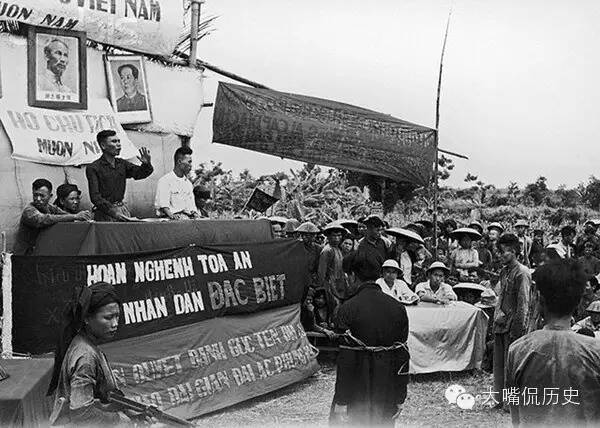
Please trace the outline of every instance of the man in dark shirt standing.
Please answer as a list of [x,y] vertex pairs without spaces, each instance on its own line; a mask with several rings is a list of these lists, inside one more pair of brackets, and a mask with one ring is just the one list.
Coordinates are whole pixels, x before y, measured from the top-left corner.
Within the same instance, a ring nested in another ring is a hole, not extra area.
[[376,266],[377,272],[377,278],[381,277],[381,267],[386,260],[393,258],[390,250],[381,236],[383,230],[385,225],[382,219],[375,215],[371,215],[362,222],[366,225],[365,237],[360,242],[356,250],[357,258],[362,261],[364,266]]
[[88,180],[90,198],[94,206],[94,220],[99,221],[106,221],[110,222],[127,221],[131,216],[129,211],[123,201],[126,187],[126,178],[132,178],[139,180],[148,177],[153,171],[150,154],[147,148],[141,147],[138,158],[141,163],[140,167],[118,157],[121,150],[121,144],[116,132],[112,130],[105,130],[98,133],[97,140],[103,152],[101,157],[86,168],[86,176]]
[[364,426],[393,426],[407,395],[407,389],[409,365],[409,354],[406,342],[408,338],[409,324],[406,310],[402,304],[383,292],[375,282],[379,275],[380,266],[372,265],[368,259],[358,258],[356,253],[352,253],[344,258],[343,267],[348,276],[348,281],[353,285],[358,285],[358,292],[339,307],[336,325],[345,333],[344,338],[346,342],[341,344],[338,357],[335,390],[330,419],[332,423],[346,419],[351,425]]
[[52,185],[47,179],[37,179],[32,183],[33,201],[26,206],[22,213],[16,246],[14,252],[19,255],[24,254],[29,254],[33,251],[36,240],[40,230],[60,222],[70,222],[91,220],[91,213],[88,211],[82,211],[76,214],[67,213],[60,208],[49,203],[52,197]]

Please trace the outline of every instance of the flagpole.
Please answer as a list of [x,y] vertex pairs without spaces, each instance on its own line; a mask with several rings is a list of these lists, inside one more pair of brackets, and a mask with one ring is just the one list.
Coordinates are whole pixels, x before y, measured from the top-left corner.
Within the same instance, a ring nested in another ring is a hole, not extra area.
[[437,90],[436,107],[435,130],[436,130],[435,159],[434,171],[433,192],[433,228],[434,250],[434,260],[438,260],[438,229],[437,225],[438,220],[439,188],[438,180],[439,166],[439,132],[440,110],[441,87],[442,81],[443,63],[452,11],[452,3],[451,3],[446,25],[440,60],[438,80]]

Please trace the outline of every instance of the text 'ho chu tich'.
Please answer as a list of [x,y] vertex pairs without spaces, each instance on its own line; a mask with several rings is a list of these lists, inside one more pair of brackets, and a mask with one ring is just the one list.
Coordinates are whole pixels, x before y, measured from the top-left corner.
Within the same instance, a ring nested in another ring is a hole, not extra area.
[[[138,299],[122,302],[122,311],[125,324],[134,324],[174,316],[209,311],[218,311],[228,308],[247,305],[257,306],[285,299],[286,291],[286,273],[262,275],[242,274],[242,271],[250,271],[254,270],[250,251],[235,251],[228,254],[200,254],[193,256],[102,264],[87,264],[87,285],[102,281],[118,286],[121,285],[129,288],[132,294],[142,294]],[[159,287],[153,287],[152,291],[143,291],[140,285],[161,283]],[[233,270],[237,275],[231,275]]]

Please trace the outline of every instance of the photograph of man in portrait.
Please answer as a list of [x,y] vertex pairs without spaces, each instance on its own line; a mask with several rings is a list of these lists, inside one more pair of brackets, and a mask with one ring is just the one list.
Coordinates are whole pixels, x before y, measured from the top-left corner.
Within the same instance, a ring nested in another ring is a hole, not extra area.
[[29,39],[29,101],[32,106],[56,108],[87,108],[86,77],[85,34],[80,32],[71,32],[49,29],[35,28],[30,30]]
[[109,86],[110,99],[116,112],[122,123],[142,123],[151,121],[150,103],[148,93],[148,87],[142,56],[106,56],[106,69]]
[[37,34],[37,98],[43,100],[63,100],[63,96],[67,96],[66,101],[79,101],[79,90],[78,39],[73,37],[64,37],[45,34]]
[[133,64],[123,64],[118,67],[117,70],[120,80],[121,89],[123,93],[121,97],[117,99],[117,112],[130,111],[147,110],[147,104],[146,97],[140,91],[144,92],[143,85],[139,80],[140,74],[139,68]]

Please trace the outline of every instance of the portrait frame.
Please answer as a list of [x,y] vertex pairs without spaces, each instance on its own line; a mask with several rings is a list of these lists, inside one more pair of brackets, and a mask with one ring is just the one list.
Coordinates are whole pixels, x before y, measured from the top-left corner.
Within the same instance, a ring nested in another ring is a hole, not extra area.
[[[54,109],[73,109],[86,110],[88,106],[87,87],[87,68],[86,33],[82,32],[30,26],[28,32],[28,104],[33,107],[38,107]],[[68,48],[68,62],[65,66],[52,67],[46,49],[50,44],[57,43]]]
[[[148,123],[152,121],[151,101],[145,66],[145,58],[141,55],[105,55],[104,58],[105,69],[109,98],[115,112],[121,124],[135,124]],[[129,85],[126,89],[131,93],[127,96],[125,84]]]

